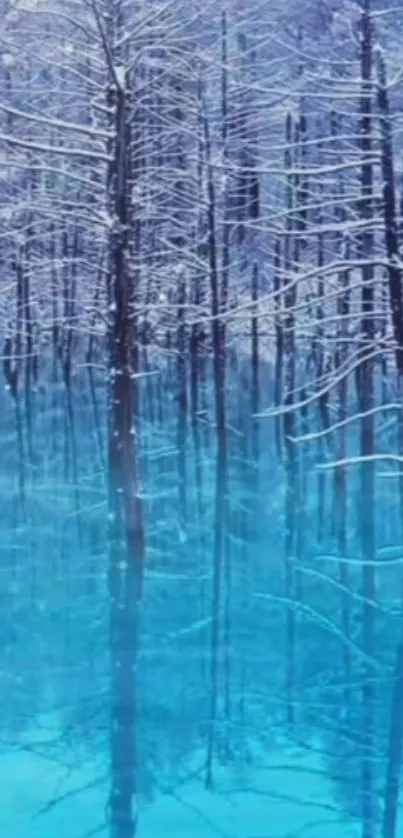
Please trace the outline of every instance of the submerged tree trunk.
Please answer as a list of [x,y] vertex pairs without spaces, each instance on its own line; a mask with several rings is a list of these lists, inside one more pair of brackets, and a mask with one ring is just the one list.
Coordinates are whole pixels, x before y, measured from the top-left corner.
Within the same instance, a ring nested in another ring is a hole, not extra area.
[[[275,345],[274,397],[274,403],[277,408],[281,405],[283,385],[284,338],[282,323],[282,316],[280,312],[282,304],[282,298],[281,287],[282,285],[280,273],[281,269],[281,244],[278,237],[275,242],[274,265],[274,320],[275,336],[276,340]],[[282,458],[282,453],[283,441],[281,417],[275,416],[275,440],[277,455],[280,462]]]
[[[343,462],[347,454],[347,441],[346,426],[341,424],[336,436],[337,460],[341,461],[334,469],[334,504],[336,545],[340,561],[339,566],[339,579],[342,587],[341,596],[341,615],[343,635],[346,639],[342,649],[345,682],[344,697],[346,709],[351,705],[351,652],[349,644],[351,632],[351,606],[349,588],[349,575],[347,559],[347,471]],[[338,368],[343,366],[347,357],[347,320],[350,309],[350,273],[347,269],[339,274],[339,293],[337,301],[337,310],[340,317],[340,326],[336,348],[336,358],[335,365],[337,374]],[[338,386],[338,422],[342,423],[346,421],[348,413],[348,380],[347,373],[343,373]],[[348,239],[345,244],[345,257],[348,262],[350,251]]]
[[212,324],[213,371],[217,446],[216,453],[214,505],[213,586],[210,670],[211,687],[206,770],[206,787],[213,787],[213,762],[216,744],[219,689],[219,671],[220,653],[223,569],[225,545],[225,532],[228,485],[228,455],[226,417],[225,382],[225,347],[223,343],[223,329],[219,317],[221,311],[217,252],[216,213],[216,201],[211,156],[211,148],[208,119],[205,113],[204,124],[204,135],[207,166],[208,218],[208,245]]
[[108,287],[109,319],[109,360],[108,498],[109,540],[110,651],[111,672],[110,743],[111,769],[110,818],[111,838],[133,838],[136,831],[135,795],[136,787],[136,672],[138,649],[138,613],[141,596],[144,559],[144,541],[142,503],[139,492],[135,424],[135,394],[137,369],[133,369],[133,347],[135,343],[133,302],[134,298],[134,279],[129,264],[130,244],[128,226],[130,220],[129,187],[129,159],[130,145],[129,122],[129,90],[117,84],[110,92],[110,101],[114,109],[114,144],[109,174],[110,200],[116,227],[111,231]]
[[294,409],[296,377],[295,334],[295,314],[296,290],[294,273],[295,265],[291,256],[292,212],[294,204],[293,191],[293,180],[290,172],[291,168],[292,118],[288,114],[286,124],[286,145],[285,165],[287,180],[286,202],[288,211],[284,255],[284,306],[285,312],[283,333],[284,337],[284,403],[286,409],[283,428],[284,436],[286,488],[285,509],[285,589],[287,601],[286,624],[286,717],[288,725],[293,725],[295,718],[295,677],[296,657],[295,653],[296,635],[295,592],[295,564],[298,460],[296,455],[295,438],[295,413]]
[[[377,101],[380,118],[381,138],[381,161],[383,185],[383,203],[386,247],[388,260],[388,276],[390,307],[395,346],[395,351],[400,409],[398,417],[398,439],[399,455],[403,450],[403,308],[402,281],[400,265],[398,224],[396,206],[396,195],[391,122],[386,79],[386,71],[381,54],[378,54],[378,78]],[[403,624],[400,639],[397,643],[393,682],[389,729],[389,737],[384,798],[383,825],[383,838],[395,838],[396,832],[403,745],[403,717],[402,713],[403,691]],[[400,528],[401,538],[403,533],[403,475],[400,467],[399,474]],[[402,608],[403,606],[403,585],[402,587]]]
[[[373,460],[374,448],[374,417],[372,410],[374,403],[374,385],[373,362],[370,356],[373,348],[375,328],[374,317],[374,268],[372,263],[374,240],[371,222],[373,214],[373,167],[370,157],[373,143],[372,138],[372,24],[370,14],[370,0],[365,0],[361,23],[362,29],[361,52],[360,141],[362,155],[360,215],[366,226],[361,238],[361,257],[365,262],[362,271],[362,287],[361,362],[359,370],[358,389],[360,410],[362,414],[360,429],[361,477],[360,494],[360,531],[362,564],[362,589],[363,599],[362,622],[363,649],[368,660],[373,658],[375,641],[375,614],[374,609],[375,587],[375,469]],[[374,838],[376,826],[374,759],[375,709],[375,689],[371,669],[365,664],[362,674],[362,829],[363,838]]]
[[259,269],[257,263],[254,263],[252,271],[252,279],[251,296],[254,306],[252,311],[251,326],[251,409],[252,417],[251,440],[252,480],[253,506],[257,505],[259,490],[259,472],[260,452],[259,425],[256,417],[260,407],[260,373],[259,350],[259,326],[258,311],[259,289]]

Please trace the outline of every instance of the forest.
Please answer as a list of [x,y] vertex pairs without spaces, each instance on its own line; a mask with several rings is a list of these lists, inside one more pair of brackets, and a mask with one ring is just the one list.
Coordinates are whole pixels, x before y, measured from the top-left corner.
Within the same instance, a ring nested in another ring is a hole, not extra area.
[[0,835],[22,838],[403,838],[401,771],[403,734],[403,4],[382,0],[0,0],[0,651]]

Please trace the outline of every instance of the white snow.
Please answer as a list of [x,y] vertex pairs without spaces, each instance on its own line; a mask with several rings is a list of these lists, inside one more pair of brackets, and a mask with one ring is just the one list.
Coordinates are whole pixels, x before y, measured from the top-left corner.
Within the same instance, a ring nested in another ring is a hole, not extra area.
[[5,69],[11,69],[15,64],[15,58],[12,54],[8,53],[4,53],[2,57],[2,62]]
[[124,66],[115,65],[114,69],[114,73],[116,78],[117,83],[119,86],[122,91],[125,87],[126,74],[126,70]]

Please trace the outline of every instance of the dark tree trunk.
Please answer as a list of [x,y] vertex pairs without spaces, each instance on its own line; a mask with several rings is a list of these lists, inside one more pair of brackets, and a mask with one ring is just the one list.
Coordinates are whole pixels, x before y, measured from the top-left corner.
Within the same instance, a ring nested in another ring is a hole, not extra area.
[[294,271],[296,267],[291,255],[291,235],[293,231],[292,214],[294,203],[294,186],[291,172],[292,118],[288,114],[286,122],[286,142],[285,165],[287,181],[286,194],[287,217],[284,256],[284,307],[285,311],[284,322],[284,401],[285,411],[283,425],[285,455],[286,492],[285,507],[285,590],[287,602],[286,621],[286,717],[288,725],[293,725],[295,720],[296,617],[295,608],[295,559],[296,537],[297,487],[297,474],[298,462],[295,443],[295,412],[293,406],[295,399],[296,373],[295,336],[295,316],[296,288]]
[[[343,644],[343,657],[345,684],[344,699],[347,711],[351,703],[351,654],[349,644],[351,633],[351,608],[349,588],[349,575],[347,559],[347,471],[342,461],[347,457],[347,439],[346,428],[343,424],[337,432],[336,441],[336,457],[341,463],[334,468],[334,498],[335,534],[338,554],[340,558],[339,571],[339,579],[342,587],[341,598],[342,629],[347,642]],[[336,375],[347,359],[347,339],[348,331],[347,322],[350,309],[350,272],[346,270],[340,273],[339,280],[340,289],[337,301],[337,310],[340,320],[335,362]],[[348,409],[348,380],[347,373],[343,373],[338,386],[338,422],[342,423],[347,419]],[[347,239],[344,254],[347,263],[350,253],[350,245]]]
[[211,683],[210,706],[206,772],[206,785],[211,788],[213,784],[213,763],[216,743],[219,688],[220,639],[222,601],[223,565],[225,553],[225,536],[228,487],[228,462],[225,389],[225,347],[222,342],[223,334],[222,323],[219,318],[220,312],[220,296],[217,251],[216,214],[216,203],[211,156],[211,147],[207,114],[204,116],[204,135],[207,166],[208,220],[208,248],[212,325],[213,372],[216,428],[217,441],[215,479],[214,537],[213,556],[213,587],[210,673]]
[[[275,245],[274,264],[274,322],[276,343],[275,344],[275,360],[274,383],[274,403],[277,408],[280,407],[282,401],[283,379],[284,347],[284,337],[282,325],[282,316],[280,312],[282,306],[281,279],[281,244],[279,239],[276,239]],[[282,437],[282,425],[280,417],[276,415],[275,420],[275,440],[278,459],[281,461],[282,457],[283,435]]]
[[111,838],[133,838],[136,831],[135,797],[136,787],[136,689],[138,645],[138,612],[141,598],[144,563],[144,539],[142,503],[139,490],[135,425],[135,394],[137,369],[133,365],[135,339],[133,303],[134,297],[134,280],[128,262],[130,243],[128,229],[130,217],[129,190],[129,92],[117,86],[110,95],[114,108],[114,144],[109,174],[111,207],[115,220],[115,229],[111,231],[108,288],[109,314],[109,414],[108,449],[109,566],[111,682],[110,731],[111,777],[110,810]]
[[[379,53],[378,60],[378,76],[377,101],[380,118],[381,138],[381,159],[383,190],[383,203],[386,247],[388,260],[388,277],[390,308],[395,345],[395,351],[400,407],[398,419],[398,437],[399,455],[403,450],[403,309],[402,282],[399,255],[399,237],[398,228],[391,120],[388,97],[385,65]],[[382,838],[395,838],[396,834],[403,742],[403,718],[402,713],[403,691],[403,643],[401,638],[397,645],[390,716],[390,724],[384,799],[383,826]],[[400,529],[403,534],[403,480],[402,469],[399,469]]]
[[259,270],[258,265],[254,263],[252,271],[252,283],[251,294],[253,306],[251,322],[251,407],[252,417],[251,440],[252,479],[251,486],[253,498],[253,506],[257,506],[259,493],[259,475],[260,453],[259,428],[258,420],[255,418],[259,411],[260,403],[259,333],[259,316],[258,311],[259,289]]
[[[372,262],[374,242],[371,221],[373,214],[373,166],[370,158],[372,149],[372,27],[370,8],[370,0],[365,0],[361,21],[361,87],[360,106],[360,141],[362,157],[360,215],[366,226],[361,238],[361,258],[367,262],[362,269],[362,284],[361,363],[359,371],[359,403],[362,414],[360,433],[360,452],[363,459],[361,466],[360,529],[362,563],[362,580],[363,607],[362,616],[363,649],[368,659],[375,656],[375,614],[374,609],[375,587],[375,470],[372,458],[374,451],[374,418],[371,412],[374,402],[373,362],[370,356],[373,347],[375,326],[374,319],[374,268]],[[363,838],[374,838],[376,829],[375,784],[373,757],[375,726],[375,689],[370,667],[364,665],[362,676],[362,818]]]

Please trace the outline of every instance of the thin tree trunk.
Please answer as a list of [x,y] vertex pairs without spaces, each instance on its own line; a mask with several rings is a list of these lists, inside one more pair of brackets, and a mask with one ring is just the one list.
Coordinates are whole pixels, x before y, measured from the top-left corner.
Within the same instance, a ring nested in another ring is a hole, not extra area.
[[[341,600],[341,618],[343,634],[349,642],[351,634],[351,609],[349,589],[349,573],[346,559],[347,555],[347,474],[345,466],[342,464],[335,467],[334,476],[334,494],[335,530],[337,549],[340,558],[339,571],[339,579],[342,587]],[[342,271],[339,278],[340,292],[337,301],[337,310],[340,317],[340,339],[336,349],[336,370],[343,365],[347,357],[347,321],[350,309],[350,294],[349,290],[350,278],[349,270]],[[347,641],[343,646],[344,677],[345,681],[344,700],[347,711],[351,703],[351,652]],[[348,379],[346,374],[342,376],[338,388],[338,422],[342,423],[346,420],[348,412]],[[337,432],[337,460],[344,461],[347,455],[347,439],[346,428],[343,424]],[[350,249],[348,239],[345,244],[345,261],[349,261]]]
[[[276,407],[280,407],[282,401],[283,379],[284,347],[284,338],[281,315],[279,312],[282,304],[281,284],[281,246],[280,239],[276,239],[275,245],[274,264],[274,322],[276,342],[275,347],[274,395],[274,403]],[[282,425],[280,417],[276,415],[275,420],[275,440],[278,459],[281,461],[282,457],[283,438],[282,431]]]
[[[228,168],[228,108],[227,37],[227,21],[226,12],[222,12],[221,60],[222,64],[221,93],[222,146],[223,152],[225,183],[223,198],[223,221],[221,267],[221,286],[219,296],[219,307],[222,312],[226,313],[228,306],[230,260],[230,229],[229,222],[227,180],[229,175]],[[229,733],[232,714],[231,687],[231,680],[232,604],[231,548],[229,539],[226,537],[224,547],[224,577],[225,587],[224,610],[224,700],[225,735],[225,755],[227,759],[230,755]],[[223,388],[226,376],[226,320],[221,320],[220,325],[220,346]]]
[[212,625],[211,636],[210,677],[211,684],[206,771],[206,787],[211,788],[213,784],[213,763],[216,744],[219,689],[219,676],[223,567],[225,544],[225,532],[228,486],[228,465],[225,388],[225,347],[222,343],[222,326],[219,319],[220,309],[219,277],[218,273],[216,219],[216,203],[211,156],[211,147],[207,114],[204,114],[204,135],[207,166],[208,218],[208,243],[212,325],[213,371],[217,444],[215,478],[213,569]]
[[285,461],[286,485],[285,514],[285,589],[287,601],[286,622],[286,722],[292,727],[295,720],[295,678],[296,656],[295,652],[296,632],[296,620],[294,600],[295,596],[295,564],[297,489],[296,478],[298,465],[294,438],[295,434],[295,415],[293,407],[295,396],[296,375],[295,362],[295,315],[294,311],[296,298],[294,271],[295,266],[291,257],[292,212],[294,203],[293,192],[293,182],[291,172],[292,117],[288,114],[286,122],[286,144],[285,165],[287,180],[286,204],[288,209],[284,258],[284,306],[285,310],[284,329],[284,402],[286,409],[283,422],[284,442],[286,456]]
[[[362,576],[363,612],[362,618],[363,649],[367,657],[373,659],[375,651],[375,614],[374,610],[375,584],[375,470],[372,458],[374,451],[374,418],[371,412],[374,402],[373,362],[368,358],[373,346],[375,326],[374,319],[374,269],[371,263],[374,245],[371,221],[373,214],[373,167],[370,158],[372,147],[372,28],[370,9],[370,0],[365,0],[361,21],[361,77],[362,85],[360,101],[360,132],[362,161],[360,215],[367,224],[361,240],[361,257],[368,262],[362,269],[362,326],[361,354],[363,358],[359,371],[359,397],[360,409],[363,414],[360,431],[360,453],[364,459],[361,465],[360,532],[363,567]],[[362,820],[363,838],[375,838],[376,824],[374,761],[375,713],[375,690],[371,668],[365,665],[362,674]]]
[[[398,395],[401,407],[398,417],[398,439],[399,455],[403,450],[403,307],[402,280],[399,259],[399,239],[396,206],[396,195],[391,122],[386,79],[386,71],[381,54],[378,54],[378,74],[377,101],[380,118],[381,138],[381,162],[383,186],[383,202],[386,246],[388,261],[388,279],[391,317],[396,349],[396,364],[398,383]],[[382,838],[395,838],[396,832],[403,744],[403,717],[402,713],[403,691],[403,625],[400,639],[397,645],[394,672],[390,720],[389,738],[385,784]],[[403,535],[403,475],[400,467],[399,478],[400,531]]]
[[260,405],[260,380],[259,347],[259,326],[258,311],[259,289],[259,269],[257,263],[254,263],[252,271],[252,282],[251,295],[254,306],[252,311],[251,326],[251,406],[252,418],[251,441],[252,477],[253,506],[258,503],[259,491],[260,438],[258,420],[255,418],[259,411]]

